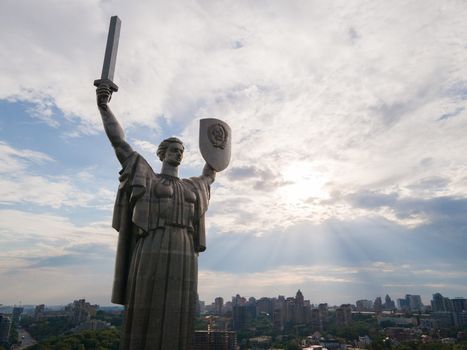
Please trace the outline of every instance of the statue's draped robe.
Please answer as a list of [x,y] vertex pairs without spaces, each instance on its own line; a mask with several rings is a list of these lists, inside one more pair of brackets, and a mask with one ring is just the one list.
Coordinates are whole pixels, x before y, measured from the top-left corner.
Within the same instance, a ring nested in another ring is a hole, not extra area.
[[142,156],[135,152],[122,164],[123,168],[120,173],[120,184],[114,209],[113,226],[119,232],[112,302],[125,305],[125,315],[120,348],[133,350],[154,349],[188,349],[191,342],[196,301],[197,285],[197,253],[205,250],[205,235],[204,216],[209,202],[210,180],[205,176],[183,179],[155,173]]

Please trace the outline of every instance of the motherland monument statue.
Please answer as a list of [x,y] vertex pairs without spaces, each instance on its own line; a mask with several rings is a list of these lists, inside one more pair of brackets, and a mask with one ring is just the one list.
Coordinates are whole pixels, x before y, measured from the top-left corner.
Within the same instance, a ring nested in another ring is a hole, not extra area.
[[206,164],[200,176],[187,179],[179,179],[178,168],[183,158],[184,148],[182,141],[173,136],[161,141],[156,154],[162,162],[161,173],[155,173],[147,161],[127,143],[121,126],[109,107],[110,96],[119,89],[113,79],[121,23],[116,15],[111,20],[101,79],[95,81],[98,108],[101,115],[105,131],[122,166],[119,179],[120,183],[114,209],[112,226],[119,232],[112,298],[112,302],[125,306],[124,323],[122,327],[121,349],[141,350],[145,349],[180,350],[189,349],[192,338],[197,296],[197,261],[198,253],[206,250],[205,215],[210,197],[210,186],[215,179],[216,173],[225,169],[230,161],[231,131],[227,124],[217,119],[201,119],[200,124],[200,149]]

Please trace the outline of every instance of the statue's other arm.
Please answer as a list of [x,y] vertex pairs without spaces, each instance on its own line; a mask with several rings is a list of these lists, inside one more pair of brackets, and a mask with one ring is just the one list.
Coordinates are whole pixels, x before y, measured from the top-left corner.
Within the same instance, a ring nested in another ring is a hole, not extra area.
[[213,183],[215,180],[216,175],[216,171],[207,163],[206,163],[203,169],[202,175],[208,178],[209,180],[209,185]]
[[107,85],[101,84],[96,91],[97,103],[102,119],[104,129],[116,153],[118,159],[122,164],[133,152],[133,150],[129,144],[125,141],[125,137],[123,129],[110,109],[108,103],[111,97],[111,91]]

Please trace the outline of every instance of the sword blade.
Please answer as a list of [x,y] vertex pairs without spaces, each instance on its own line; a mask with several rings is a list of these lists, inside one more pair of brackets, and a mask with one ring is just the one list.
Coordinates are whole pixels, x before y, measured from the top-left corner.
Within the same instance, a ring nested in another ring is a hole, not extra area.
[[110,22],[106,48],[105,53],[102,72],[101,79],[107,79],[113,81],[114,74],[119,40],[121,23],[120,19],[116,16],[112,16]]

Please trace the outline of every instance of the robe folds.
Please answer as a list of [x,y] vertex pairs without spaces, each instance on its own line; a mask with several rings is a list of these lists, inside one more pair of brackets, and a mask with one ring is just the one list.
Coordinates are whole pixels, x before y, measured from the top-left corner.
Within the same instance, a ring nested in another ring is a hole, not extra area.
[[197,255],[206,249],[205,226],[204,216],[207,209],[210,195],[210,179],[205,176],[183,179],[161,174],[156,174],[142,156],[135,152],[121,165],[120,182],[113,214],[113,227],[119,232],[112,297],[112,303],[125,305],[125,316],[121,344],[121,349],[189,349],[191,340],[197,293]]

